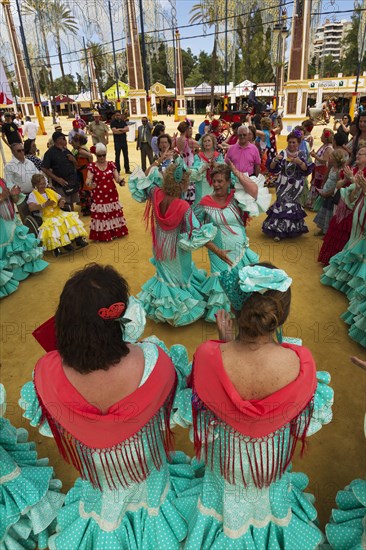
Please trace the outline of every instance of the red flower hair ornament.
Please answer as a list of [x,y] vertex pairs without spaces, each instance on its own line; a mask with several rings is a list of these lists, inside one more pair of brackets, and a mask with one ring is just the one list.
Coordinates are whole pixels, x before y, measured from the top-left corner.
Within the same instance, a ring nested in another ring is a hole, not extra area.
[[117,302],[106,308],[101,308],[98,310],[98,314],[102,319],[107,320],[116,320],[120,318],[124,312],[126,308],[126,304],[122,302]]

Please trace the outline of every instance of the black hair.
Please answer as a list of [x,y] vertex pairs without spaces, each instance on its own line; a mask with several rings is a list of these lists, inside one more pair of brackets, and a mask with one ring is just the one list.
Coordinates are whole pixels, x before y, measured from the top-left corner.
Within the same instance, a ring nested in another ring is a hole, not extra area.
[[170,135],[168,134],[162,134],[158,136],[157,142],[158,148],[160,144],[160,140],[163,138],[166,138],[168,141],[171,149],[172,147],[172,139]]
[[34,139],[28,139],[24,141],[24,151],[25,155],[31,154],[30,153],[30,151],[32,143],[36,140]]
[[154,128],[152,134],[153,137],[158,137],[160,134],[160,132],[164,132],[165,131],[165,127],[162,125],[158,123],[157,123]]
[[334,136],[334,141],[337,146],[340,147],[344,145],[348,142],[348,137],[346,133],[344,132],[336,132]]
[[61,294],[55,318],[58,349],[65,364],[79,372],[85,374],[98,370],[107,370],[130,352],[128,346],[123,340],[123,331],[119,322],[112,319],[104,319],[97,314],[101,308],[108,308],[116,302],[122,302],[127,305],[129,297],[129,290],[127,282],[113,267],[108,265],[104,266],[93,263],[76,272],[66,283]]

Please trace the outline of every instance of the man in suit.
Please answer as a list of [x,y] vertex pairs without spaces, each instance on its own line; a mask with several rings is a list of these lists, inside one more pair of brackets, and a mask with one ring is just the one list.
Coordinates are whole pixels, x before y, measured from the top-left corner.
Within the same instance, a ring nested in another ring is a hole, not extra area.
[[137,145],[136,149],[141,151],[141,166],[143,171],[146,171],[146,158],[147,156],[151,165],[153,162],[153,151],[151,145],[152,131],[153,125],[148,121],[147,117],[142,117],[142,125],[138,127],[138,132]]

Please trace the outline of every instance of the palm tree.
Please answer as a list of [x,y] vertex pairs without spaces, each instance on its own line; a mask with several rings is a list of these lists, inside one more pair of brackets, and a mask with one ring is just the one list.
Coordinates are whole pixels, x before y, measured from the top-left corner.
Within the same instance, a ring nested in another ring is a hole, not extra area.
[[77,34],[78,28],[77,22],[71,12],[61,0],[54,0],[53,3],[48,3],[49,13],[49,17],[52,22],[52,29],[55,34],[57,51],[59,60],[62,78],[66,77],[65,76],[61,47],[61,33],[69,32],[70,33]]
[[99,44],[95,42],[90,41],[86,44],[89,51],[90,49],[92,59],[94,64],[96,78],[98,86],[98,91],[102,102],[103,100],[103,89],[105,68],[106,54],[103,45]]
[[[47,41],[47,37],[51,32],[55,35],[56,41],[56,45],[59,61],[62,78],[65,78],[61,46],[61,33],[67,31],[76,34],[78,27],[77,23],[71,12],[61,0],[55,0],[51,3],[46,0],[24,0],[22,6],[22,11],[27,15],[34,14],[38,20],[40,30],[46,58],[51,84],[51,92],[54,98],[54,91],[53,78],[51,66],[50,57]],[[69,116],[71,112],[70,104],[68,103]]]
[[49,79],[48,88],[48,95],[51,99],[53,123],[55,123],[55,102],[54,104],[55,93],[50,55],[47,42],[47,35],[50,30],[48,17],[49,7],[47,0],[24,0],[22,4],[22,13],[25,15],[34,15],[36,28],[39,28],[41,34],[42,40],[46,61],[46,65]]
[[189,23],[194,24],[194,23],[207,24],[209,27],[214,26],[214,43],[212,53],[211,76],[211,108],[213,111],[214,105],[214,92],[217,56],[217,47],[218,25],[217,18],[218,20],[218,5],[221,0],[201,0],[200,4],[194,4],[190,10],[191,16]]

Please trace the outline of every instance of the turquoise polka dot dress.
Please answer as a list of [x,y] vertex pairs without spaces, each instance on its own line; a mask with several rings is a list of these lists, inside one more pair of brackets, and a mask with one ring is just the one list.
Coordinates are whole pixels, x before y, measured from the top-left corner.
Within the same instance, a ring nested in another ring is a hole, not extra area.
[[[143,481],[130,483],[129,487],[123,487],[117,483],[117,489],[110,489],[101,473],[102,490],[96,488],[87,480],[78,479],[72,489],[67,493],[65,503],[57,517],[57,533],[49,540],[49,549],[54,550],[149,550],[161,548],[172,550],[179,549],[187,534],[187,518],[191,516],[197,504],[199,481],[196,477],[190,458],[181,452],[172,453],[170,463],[166,459],[162,442],[157,438],[163,460],[162,466],[158,470],[154,465],[144,434],[142,440],[150,474]],[[145,370],[140,385],[144,383],[153,370],[158,358],[158,346],[162,347],[170,356],[176,368],[178,384],[172,410],[174,423],[184,424],[187,411],[179,410],[181,403],[187,409],[186,399],[187,395],[186,378],[190,372],[190,364],[184,346],[173,346],[169,352],[162,342],[152,337],[140,344],[145,357]],[[32,424],[39,425],[41,418],[40,410],[33,383],[32,381],[22,388],[20,405],[25,409],[24,416],[30,420]],[[40,427],[42,434],[51,435],[48,424],[44,422]],[[97,469],[103,467],[94,459]]]
[[55,532],[56,517],[64,501],[64,495],[60,494],[61,482],[54,478],[54,472],[52,467],[48,466],[48,459],[38,459],[35,444],[28,441],[28,432],[24,429],[17,429],[3,416],[6,408],[4,387],[0,383],[0,550],[36,549],[42,550],[48,548],[49,535]]
[[[315,499],[311,494],[304,492],[308,484],[308,479],[305,474],[291,472],[291,465],[278,480],[263,488],[254,485],[250,457],[254,451],[247,453],[241,452],[237,442],[234,448],[225,448],[235,457],[233,463],[235,483],[230,483],[222,477],[220,467],[220,451],[227,443],[227,426],[217,425],[207,426],[208,432],[207,446],[208,456],[213,458],[212,468],[206,466],[195,513],[190,518],[188,537],[184,547],[187,550],[310,550],[315,549],[324,542],[324,535],[317,526],[317,513],[313,504]],[[327,372],[317,372],[318,383],[314,399],[314,408],[307,435],[311,435],[320,429],[322,425],[330,422],[332,417],[333,390],[329,387],[330,377]],[[264,446],[276,448],[274,441],[281,438],[285,447],[289,440],[289,427],[284,432],[276,431],[274,437],[264,442]],[[257,451],[262,456],[272,457],[272,450],[266,455],[260,451],[260,443]],[[198,422],[207,417],[198,413]],[[244,486],[242,472],[248,483]],[[267,467],[271,469],[271,461]]]

